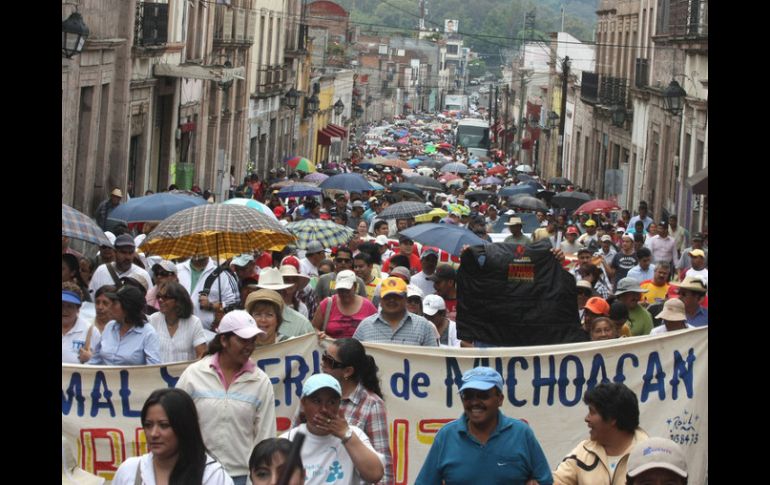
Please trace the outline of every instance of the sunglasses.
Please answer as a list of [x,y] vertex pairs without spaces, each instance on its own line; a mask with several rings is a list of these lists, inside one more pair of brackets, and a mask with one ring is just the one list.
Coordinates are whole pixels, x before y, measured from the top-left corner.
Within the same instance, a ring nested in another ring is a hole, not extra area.
[[322,356],[322,364],[327,367],[334,369],[342,369],[348,366],[336,360],[325,351]]
[[466,390],[461,392],[460,395],[462,400],[466,401],[475,400],[473,399],[485,400],[489,399],[494,396],[491,389],[483,391],[477,390]]

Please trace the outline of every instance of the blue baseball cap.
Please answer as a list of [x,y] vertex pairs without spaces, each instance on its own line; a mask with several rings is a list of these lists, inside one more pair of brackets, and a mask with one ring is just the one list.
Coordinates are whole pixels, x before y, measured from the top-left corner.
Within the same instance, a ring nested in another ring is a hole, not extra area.
[[62,290],[62,302],[71,303],[80,306],[82,302],[79,296],[75,292],[66,290]]
[[302,397],[306,397],[323,388],[329,388],[335,391],[338,395],[342,394],[340,385],[336,378],[328,374],[320,373],[322,374],[316,374],[312,376],[303,384]]
[[487,367],[480,366],[472,369],[464,373],[462,379],[464,383],[460,389],[461,392],[467,389],[486,390],[496,387],[501,391],[503,390],[503,380],[501,375],[494,369]]

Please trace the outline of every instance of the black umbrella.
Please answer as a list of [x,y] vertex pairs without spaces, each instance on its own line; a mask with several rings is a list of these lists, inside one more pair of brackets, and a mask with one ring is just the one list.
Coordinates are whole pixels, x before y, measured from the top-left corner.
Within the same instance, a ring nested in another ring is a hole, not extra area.
[[564,177],[552,177],[552,178],[548,180],[548,183],[552,185],[572,185],[572,182],[568,179]]
[[471,199],[477,199],[484,200],[488,198],[493,195],[494,195],[492,192],[484,190],[481,190],[477,191],[467,192],[465,195],[466,198]]
[[414,176],[408,178],[408,182],[417,186],[425,190],[442,190],[442,186],[440,182],[432,177],[422,176]]
[[555,192],[547,190],[541,190],[536,193],[535,196],[536,197],[540,199],[545,201],[550,204],[554,195],[555,195]]
[[409,182],[395,183],[389,186],[393,192],[404,190],[402,191],[409,191],[414,193],[420,196],[423,196],[423,189],[414,184]]
[[542,210],[544,211],[548,209],[547,205],[541,200],[531,196],[522,194],[511,197],[509,200],[509,206],[527,210]]
[[409,201],[414,201],[424,203],[424,199],[423,196],[418,195],[412,192],[404,190],[400,190],[391,194],[393,198],[394,198],[396,202]]
[[575,210],[583,204],[591,199],[590,195],[582,192],[570,191],[565,191],[559,193],[552,197],[551,201],[552,205],[569,210]]

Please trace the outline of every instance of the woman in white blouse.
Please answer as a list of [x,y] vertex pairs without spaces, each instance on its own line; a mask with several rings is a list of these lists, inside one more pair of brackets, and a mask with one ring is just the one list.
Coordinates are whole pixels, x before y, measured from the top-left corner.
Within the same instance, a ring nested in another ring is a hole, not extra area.
[[207,339],[204,334],[202,324],[199,318],[193,314],[193,304],[187,290],[178,282],[171,280],[162,282],[159,286],[156,296],[160,310],[149,317],[149,322],[155,329],[158,335],[160,346],[161,363],[194,360],[202,357],[206,350]]

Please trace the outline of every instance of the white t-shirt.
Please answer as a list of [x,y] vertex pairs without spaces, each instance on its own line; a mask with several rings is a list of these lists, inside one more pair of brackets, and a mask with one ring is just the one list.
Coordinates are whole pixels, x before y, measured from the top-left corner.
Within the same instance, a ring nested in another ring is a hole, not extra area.
[[457,338],[456,322],[448,319],[448,325],[447,329],[448,333],[448,344],[444,344],[440,343],[438,347],[448,347],[461,348],[461,340]]
[[[305,485],[323,485],[327,484],[344,485],[352,485],[365,484],[356,470],[344,444],[342,444],[340,439],[332,435],[320,436],[310,433],[306,424],[302,424],[279,436],[292,440],[298,431],[306,435],[301,453],[301,457],[306,475]],[[372,446],[368,437],[362,430],[355,426],[349,426],[366,447],[376,454],[384,466],[384,456],[376,452]]]
[[700,277],[708,287],[708,270],[709,269],[705,268],[701,270],[696,270],[693,268],[691,268],[685,272],[685,277]]
[[410,283],[418,287],[423,291],[424,297],[430,295],[435,294],[434,282],[428,279],[424,272],[421,271],[410,278]]
[[[85,344],[88,330],[91,326],[79,315],[74,325],[66,334],[62,336],[62,363],[69,363],[80,364],[79,355],[79,351]],[[100,340],[101,334],[95,326],[92,331],[89,350],[93,352]]]
[[[661,324],[660,326],[654,327],[650,333],[650,335],[658,335],[666,333],[670,333],[667,329],[665,325],[666,324]],[[686,328],[697,328],[687,323],[686,323]]]

